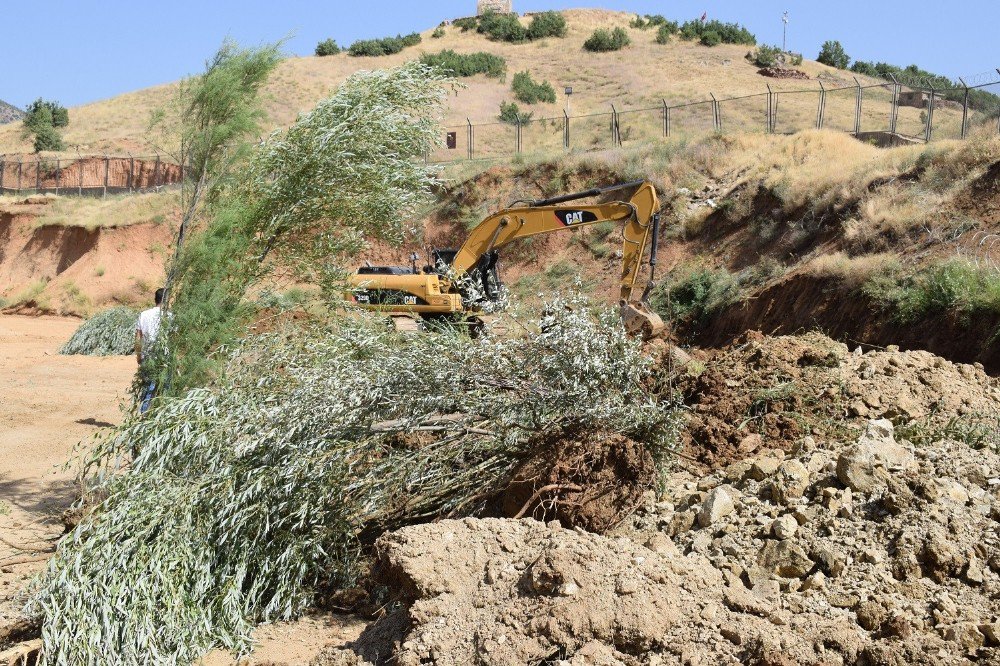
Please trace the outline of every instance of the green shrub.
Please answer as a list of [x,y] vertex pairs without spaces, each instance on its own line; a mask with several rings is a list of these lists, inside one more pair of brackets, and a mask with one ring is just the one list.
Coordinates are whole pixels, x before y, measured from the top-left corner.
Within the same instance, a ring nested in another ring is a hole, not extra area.
[[48,124],[58,128],[65,127],[69,125],[69,117],[68,110],[57,101],[45,100],[38,98],[27,107],[25,116],[23,121],[25,125]]
[[680,321],[696,325],[704,324],[711,316],[738,299],[740,292],[738,280],[735,276],[725,269],[714,270],[706,267],[695,265],[684,265],[672,272],[670,279],[666,280],[656,287],[650,297],[651,306],[664,318],[673,321]]
[[850,57],[845,51],[840,41],[824,41],[817,59],[819,63],[840,69],[846,69],[850,63]]
[[534,16],[531,21],[527,30],[527,36],[529,40],[535,40],[550,37],[554,37],[561,38],[566,36],[567,28],[565,17],[559,12],[555,11],[546,11]]
[[461,29],[462,32],[468,32],[472,30],[477,30],[479,25],[479,21],[477,17],[466,17],[453,21],[452,25]]
[[478,33],[484,34],[491,40],[515,43],[525,42],[528,38],[527,31],[521,24],[516,14],[488,12],[479,17]]
[[439,26],[432,32],[431,37],[435,39],[442,38],[446,33],[444,27]]
[[526,123],[530,121],[533,115],[532,113],[522,113],[516,103],[503,101],[500,105],[500,112],[497,118],[503,122],[511,124]]
[[753,64],[759,67],[773,67],[779,63],[779,59],[783,53],[779,47],[775,46],[762,45],[753,52],[752,59]]
[[862,292],[892,310],[895,318],[902,323],[911,323],[927,317],[951,310],[967,315],[982,312],[1000,315],[1000,276],[992,271],[983,269],[963,259],[952,259],[928,267],[912,275],[903,277],[893,273],[876,275],[862,286]]
[[656,40],[657,44],[667,44],[670,40],[672,36],[678,32],[678,26],[676,22],[669,22],[660,25],[657,31]]
[[36,129],[33,144],[34,151],[37,153],[44,151],[58,151],[63,150],[65,146],[61,136],[57,130],[51,125],[40,126]]
[[318,43],[315,50],[315,55],[322,57],[325,56],[335,55],[340,53],[341,49],[333,39],[327,39]]
[[790,63],[794,66],[798,66],[802,64],[803,60],[803,55],[800,53],[790,53]]
[[631,43],[627,33],[622,27],[617,27],[611,31],[601,28],[597,29],[584,43],[584,48],[589,51],[594,52],[607,52],[620,50]]
[[549,82],[545,81],[540,83],[533,80],[528,71],[523,71],[515,74],[512,80],[512,90],[517,100],[527,104],[534,104],[540,102],[556,103],[556,94],[554,89]]
[[711,47],[719,45],[722,41],[721,36],[716,31],[707,31],[702,33],[700,40],[700,43],[705,46]]
[[654,15],[647,14],[643,17],[638,15],[630,21],[630,27],[640,29],[649,29],[655,27],[672,26],[672,32],[676,32],[678,28],[678,24],[672,21],[668,21],[664,16],[658,14]]
[[135,329],[139,312],[126,306],[118,306],[102,312],[85,321],[74,333],[68,342],[58,352],[64,355],[78,355],[101,356],[128,355],[134,353],[135,337]]
[[468,54],[459,54],[449,49],[435,54],[423,54],[420,59],[423,64],[440,69],[444,73],[460,77],[467,77],[479,74],[484,74],[489,77],[503,79],[506,75],[506,62],[502,57],[484,52],[479,52]]
[[422,39],[418,32],[403,36],[389,37],[380,39],[360,40],[354,42],[348,50],[349,55],[356,57],[375,57],[395,54],[400,52],[405,48],[421,43]]
[[684,22],[679,31],[682,37],[689,40],[699,40],[703,43],[715,41],[715,37],[710,37],[706,40],[704,36],[708,33],[715,33],[720,43],[750,45],[756,45],[757,41],[755,36],[740,24],[734,23],[725,23],[715,20],[704,22],[697,20]]

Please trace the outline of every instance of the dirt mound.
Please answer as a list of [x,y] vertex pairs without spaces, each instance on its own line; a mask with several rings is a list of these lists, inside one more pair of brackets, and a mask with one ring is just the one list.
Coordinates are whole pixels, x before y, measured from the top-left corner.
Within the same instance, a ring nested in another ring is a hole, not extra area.
[[657,470],[652,458],[642,445],[621,435],[599,433],[569,433],[555,440],[548,438],[539,449],[541,455],[531,460],[517,472],[502,499],[503,514],[509,517],[531,516],[539,520],[557,520],[566,527],[578,526],[591,532],[602,533],[614,527],[638,506],[645,491],[654,486]]
[[945,431],[973,438],[986,434],[982,427],[1000,415],[1000,383],[976,366],[952,363],[923,351],[873,350],[862,353],[817,333],[772,338],[750,332],[720,352],[699,376],[684,378],[680,386],[691,412],[683,438],[688,452],[705,464],[717,466],[748,457],[763,447],[788,450],[805,435],[839,437],[844,440],[857,435],[869,418],[888,418],[898,425],[905,425],[922,438]]
[[[945,439],[917,447],[902,439],[887,420],[870,421],[853,444],[805,437],[790,457],[771,450],[751,461],[742,461],[701,479],[680,472],[670,479],[661,501],[635,520],[633,539],[646,540],[668,534],[681,551],[693,557],[707,557],[730,584],[743,584],[750,602],[770,617],[785,635],[806,631],[810,617],[819,615],[851,624],[854,644],[861,652],[861,663],[886,664],[921,663],[957,663],[968,659],[997,663],[1000,634],[998,592],[1000,588],[1000,539],[995,518],[1000,510],[1000,457],[992,450],[975,450],[966,443]],[[841,652],[846,662],[855,662],[847,652]],[[842,638],[822,639],[828,646]]]

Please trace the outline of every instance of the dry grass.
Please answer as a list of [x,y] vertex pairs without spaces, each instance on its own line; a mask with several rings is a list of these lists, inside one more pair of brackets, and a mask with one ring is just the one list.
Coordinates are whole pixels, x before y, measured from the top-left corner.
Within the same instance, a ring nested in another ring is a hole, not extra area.
[[803,266],[802,272],[816,277],[836,280],[844,287],[850,290],[858,289],[872,278],[880,276],[890,275],[899,271],[901,266],[899,257],[893,253],[880,253],[853,257],[849,257],[841,251],[817,257]]
[[[551,38],[524,44],[493,43],[481,35],[449,26],[441,38],[431,39],[431,29],[423,32],[424,43],[392,56],[354,59],[345,53],[326,57],[291,57],[282,62],[265,91],[269,127],[288,126],[299,112],[308,111],[354,71],[397,65],[425,53],[451,48],[459,52],[488,51],[506,57],[509,73],[527,70],[537,79],[550,81],[559,92],[566,85],[573,86],[572,114],[609,113],[613,101],[620,112],[660,106],[664,98],[671,104],[709,99],[709,91],[723,97],[765,92],[767,83],[776,91],[820,88],[815,81],[793,81],[763,78],[745,58],[747,46],[723,45],[711,48],[677,39],[666,45],[655,44],[655,32],[628,28],[632,13],[597,10],[567,10],[568,34],[564,39]],[[166,84],[71,109],[71,123],[64,134],[67,145],[85,152],[151,153],[157,146],[151,145],[146,131],[151,112],[168,101],[177,84]],[[512,99],[508,83],[480,76],[466,80],[467,87],[454,94],[444,122],[460,131],[469,117],[478,124],[495,120],[501,101]],[[526,150],[557,148],[561,141],[561,122],[564,99],[560,93],[558,103],[532,105],[535,118],[559,117],[559,127],[530,126],[523,137]],[[763,131],[764,97],[722,105],[725,131]],[[814,123],[818,93],[783,97],[779,112],[779,132],[802,129]],[[583,43],[596,27],[624,27],[633,45],[619,52],[594,54],[583,51]],[[646,114],[621,116],[623,139],[640,141],[659,136],[661,121],[657,109]],[[830,94],[827,104],[827,126],[836,129],[853,128],[853,92]],[[485,154],[508,153],[513,145],[512,129],[500,126],[477,129],[476,146]],[[672,121],[677,135],[711,131],[711,113],[707,106],[676,112]],[[579,119],[573,122],[574,146],[596,146],[607,139],[607,118]],[[888,91],[875,90],[867,93],[862,129],[882,128],[888,115]],[[807,60],[800,67],[813,78],[822,75],[828,88],[854,83],[845,73]],[[20,138],[20,122],[0,127],[0,152],[30,152],[30,146]],[[959,113],[944,107],[935,114],[942,127]],[[455,158],[455,151],[443,151],[440,158]]]
[[[118,227],[146,223],[169,223],[176,220],[180,207],[180,192],[175,190],[148,193],[112,195],[103,199],[99,198],[46,195],[42,197],[32,197],[32,201],[45,199],[45,205],[30,205],[34,226],[54,225],[67,226],[79,226],[89,229],[104,227]],[[0,196],[0,213],[7,212],[16,214],[23,208],[24,196],[5,196]]]

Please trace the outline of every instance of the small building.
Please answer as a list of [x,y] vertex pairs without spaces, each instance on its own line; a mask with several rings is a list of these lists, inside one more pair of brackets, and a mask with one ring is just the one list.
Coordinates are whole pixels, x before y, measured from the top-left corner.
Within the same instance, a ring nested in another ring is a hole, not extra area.
[[902,106],[917,108],[926,108],[928,104],[930,95],[926,92],[918,90],[916,91],[901,91],[899,95],[899,105]]
[[478,0],[477,9],[477,14],[480,16],[488,12],[499,13],[512,13],[513,11],[512,0]]

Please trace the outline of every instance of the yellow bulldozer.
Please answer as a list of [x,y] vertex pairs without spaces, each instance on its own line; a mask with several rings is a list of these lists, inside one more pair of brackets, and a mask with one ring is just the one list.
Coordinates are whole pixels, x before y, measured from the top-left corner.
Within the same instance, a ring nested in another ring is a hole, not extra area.
[[[474,228],[460,249],[435,249],[431,252],[433,263],[418,270],[416,254],[411,257],[412,266],[362,266],[351,278],[350,300],[362,308],[386,313],[398,330],[419,330],[421,321],[444,317],[467,322],[480,328],[484,312],[492,311],[502,298],[503,287],[498,270],[499,251],[508,244],[522,238],[577,229],[606,222],[623,224],[623,238],[619,304],[623,323],[627,331],[647,339],[659,335],[664,327],[662,320],[647,304],[647,297],[654,283],[659,231],[659,201],[654,187],[647,181],[633,181],[540,200],[519,201],[491,215]],[[567,205],[581,200],[634,189],[630,200],[595,204]],[[648,249],[649,279],[640,298],[635,298],[636,284]]]

